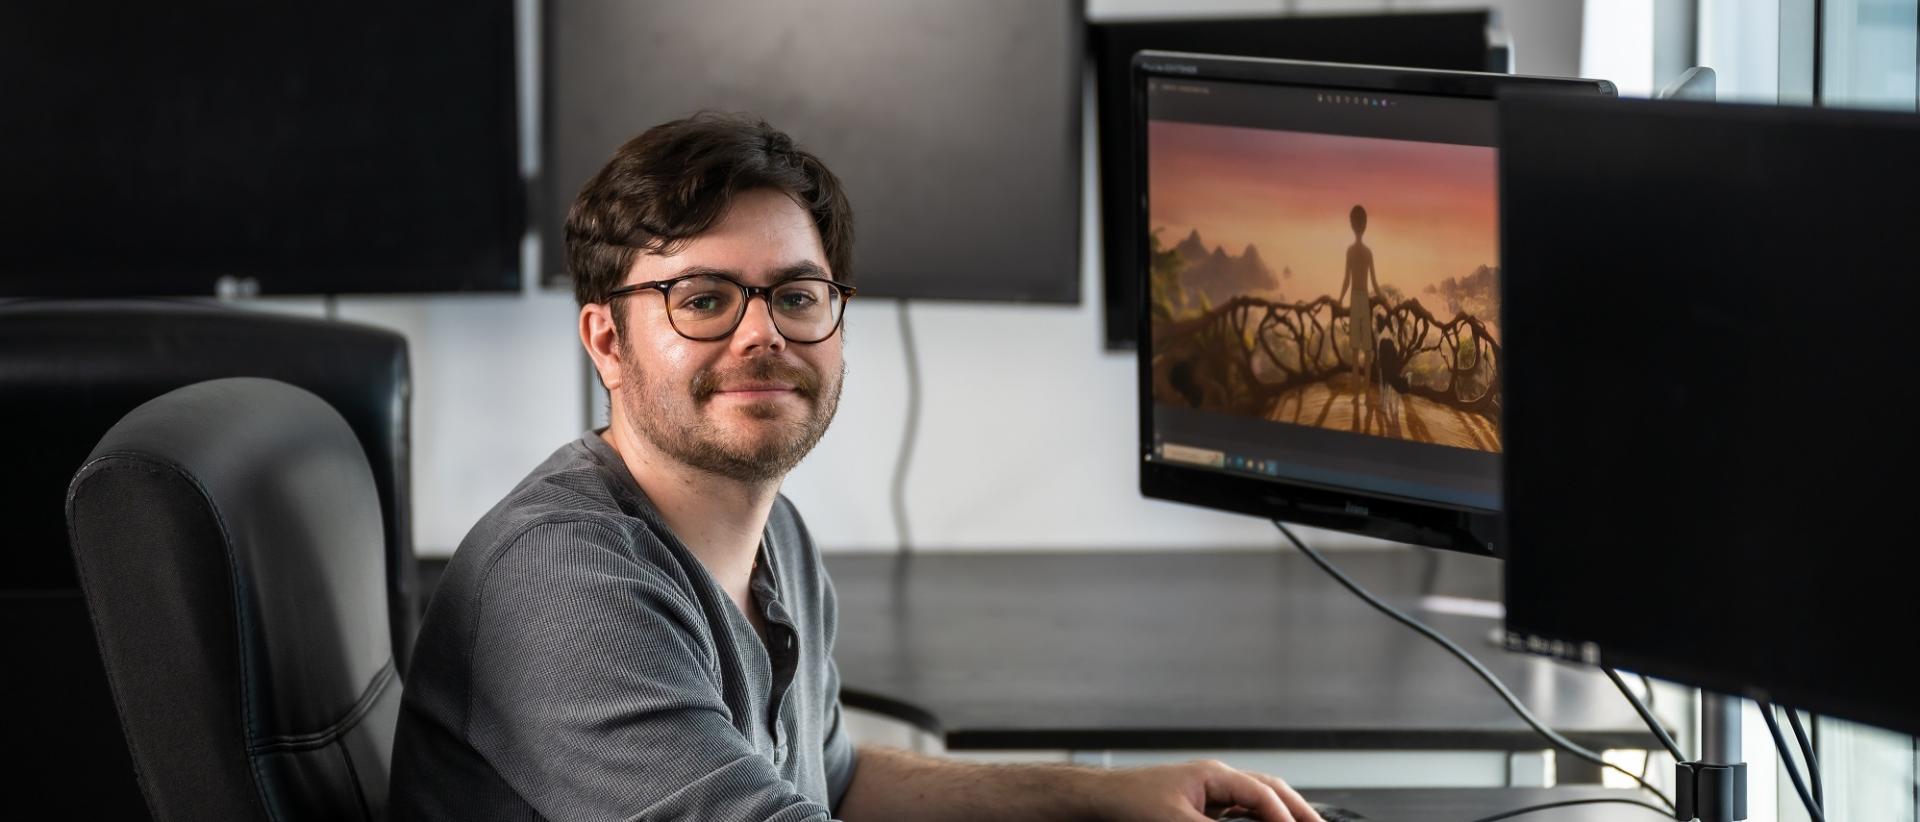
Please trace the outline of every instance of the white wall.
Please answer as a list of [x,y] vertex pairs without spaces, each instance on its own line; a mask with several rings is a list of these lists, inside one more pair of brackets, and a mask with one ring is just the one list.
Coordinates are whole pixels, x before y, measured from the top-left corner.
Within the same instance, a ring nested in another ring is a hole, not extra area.
[[1714,68],[1716,75],[1716,92],[1718,100],[1770,104],[1778,101],[1780,88],[1780,0],[1701,0],[1698,39],[1699,63]]
[[1655,92],[1655,0],[1612,0],[1585,5],[1581,41],[1581,76],[1611,79],[1622,97],[1651,97]]
[[[1076,307],[915,302],[911,309],[922,367],[924,412],[907,497],[917,546],[968,549],[1270,547],[1278,540],[1262,520],[1143,499],[1137,492],[1134,359],[1103,350],[1090,111],[1086,145],[1082,282],[1085,301]],[[413,486],[415,545],[425,555],[449,554],[470,526],[532,466],[586,427],[585,367],[575,339],[571,293],[530,288],[521,295],[341,298],[339,317],[396,329],[410,340],[415,384]],[[889,506],[889,482],[903,426],[904,366],[894,301],[856,298],[847,322],[849,377],[839,417],[814,454],[793,473],[786,486],[824,549],[889,550],[897,543]],[[1490,6],[1502,8],[1522,73],[1571,74],[1578,65],[1581,0],[1340,2],[1333,0],[1263,3],[1093,0],[1088,16],[1101,18],[1296,8],[1303,12]],[[270,308],[318,314],[317,300],[272,300]],[[1323,535],[1323,540],[1353,543],[1358,539]]]

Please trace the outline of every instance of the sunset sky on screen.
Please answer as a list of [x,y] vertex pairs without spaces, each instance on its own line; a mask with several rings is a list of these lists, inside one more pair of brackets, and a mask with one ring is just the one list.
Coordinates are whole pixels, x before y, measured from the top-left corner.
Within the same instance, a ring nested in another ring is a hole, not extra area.
[[1238,256],[1252,242],[1275,274],[1290,266],[1294,276],[1281,284],[1286,300],[1304,300],[1339,292],[1347,249],[1354,239],[1348,213],[1354,204],[1364,205],[1370,219],[1363,240],[1373,250],[1378,280],[1422,301],[1431,311],[1443,308],[1422,290],[1449,277],[1464,278],[1481,265],[1498,266],[1496,154],[1492,148],[1155,121],[1148,124],[1150,227],[1160,229],[1162,247],[1173,247],[1196,228],[1209,249],[1217,245]]

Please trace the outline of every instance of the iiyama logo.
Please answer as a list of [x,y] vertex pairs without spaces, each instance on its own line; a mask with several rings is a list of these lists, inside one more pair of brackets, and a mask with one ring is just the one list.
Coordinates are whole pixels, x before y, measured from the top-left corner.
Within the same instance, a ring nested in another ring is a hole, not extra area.
[[1352,515],[1365,517],[1369,515],[1369,509],[1364,506],[1358,505],[1352,502],[1347,502],[1344,507],[1345,512]]
[[1145,63],[1141,65],[1146,70],[1170,73],[1197,75],[1198,66],[1190,64],[1168,63]]

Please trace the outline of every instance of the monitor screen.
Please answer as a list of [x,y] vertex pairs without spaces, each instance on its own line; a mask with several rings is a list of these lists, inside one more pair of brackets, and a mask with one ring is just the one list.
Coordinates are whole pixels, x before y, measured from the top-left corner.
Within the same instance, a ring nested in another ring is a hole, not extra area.
[[1083,3],[1013,0],[769,3],[759,0],[553,0],[545,8],[543,272],[547,284],[569,283],[564,254],[564,214],[581,187],[625,141],[654,125],[705,109],[750,113],[764,118],[824,161],[842,181],[855,213],[855,281],[864,297],[1076,303],[1080,300]]
[[1912,631],[1920,622],[1920,555],[1913,551],[1911,474],[1920,454],[1913,424],[1916,393],[1904,340],[1920,295],[1912,238],[1920,219],[1920,116],[1782,106],[1517,98],[1502,103],[1501,163],[1509,366],[1505,590],[1508,636],[1516,648],[1598,660],[1644,673],[1897,729],[1920,732]]
[[1102,22],[1088,26],[1088,42],[1095,69],[1101,231],[1104,334],[1109,348],[1130,348],[1135,344],[1138,291],[1132,279],[1133,213],[1128,197],[1133,189],[1128,127],[1131,59],[1138,50],[1154,50],[1469,71],[1503,71],[1508,52],[1491,43],[1492,14],[1485,9],[1357,15],[1270,15],[1220,18]]
[[1501,77],[1262,61],[1282,74],[1265,79],[1169,73],[1144,76],[1141,130],[1144,325],[1141,353],[1145,461],[1215,483],[1260,503],[1261,512],[1446,547],[1491,552],[1489,520],[1500,508],[1503,368],[1494,90]]
[[514,7],[508,0],[479,2],[242,4],[189,0],[177,3],[119,5],[108,15],[90,4],[0,3],[0,67],[10,125],[0,129],[0,175],[8,189],[0,214],[8,239],[0,245],[0,297],[214,295],[224,280],[261,293],[311,294],[518,290],[525,221],[515,102]]

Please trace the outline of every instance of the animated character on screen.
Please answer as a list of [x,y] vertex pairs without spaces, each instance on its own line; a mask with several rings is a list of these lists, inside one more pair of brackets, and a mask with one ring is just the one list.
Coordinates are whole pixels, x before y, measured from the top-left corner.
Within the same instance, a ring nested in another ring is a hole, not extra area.
[[1371,294],[1381,292],[1374,266],[1372,251],[1361,241],[1367,226],[1367,214],[1363,206],[1355,204],[1350,213],[1350,220],[1356,240],[1347,250],[1345,273],[1340,293],[1335,299],[1336,304],[1351,292],[1349,307],[1350,348],[1353,353],[1353,369],[1356,377],[1365,380],[1375,352],[1375,336],[1372,323]]

